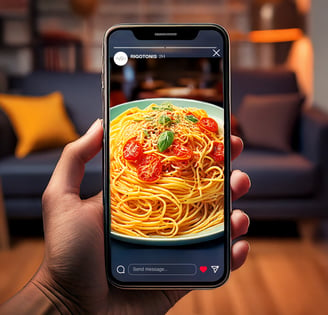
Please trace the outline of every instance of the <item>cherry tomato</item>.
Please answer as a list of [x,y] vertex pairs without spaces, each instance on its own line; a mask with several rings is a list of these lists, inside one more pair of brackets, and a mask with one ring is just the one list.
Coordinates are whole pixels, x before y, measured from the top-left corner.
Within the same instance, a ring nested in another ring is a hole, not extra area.
[[182,144],[178,143],[174,143],[173,146],[173,152],[179,160],[188,160],[192,158],[193,156],[193,151],[188,147]]
[[152,154],[147,154],[149,155],[143,155],[142,159],[138,165],[137,170],[138,178],[144,181],[149,182],[153,182],[157,180],[161,177],[162,169],[162,164],[160,160],[156,155]]
[[199,123],[198,123],[201,129],[213,132],[218,132],[218,126],[217,122],[213,119],[209,117],[204,117],[200,119]]
[[136,138],[132,138],[127,141],[123,148],[123,156],[126,160],[131,161],[137,161],[142,157],[143,151],[142,146],[138,141],[137,143]]
[[224,160],[224,147],[223,143],[219,142],[214,142],[212,151],[211,152],[209,155],[218,163],[222,163]]

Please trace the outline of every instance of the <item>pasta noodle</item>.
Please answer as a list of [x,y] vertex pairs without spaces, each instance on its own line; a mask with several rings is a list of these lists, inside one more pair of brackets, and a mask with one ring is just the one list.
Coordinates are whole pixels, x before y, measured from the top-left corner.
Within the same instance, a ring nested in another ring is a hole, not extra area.
[[164,236],[171,237],[196,233],[223,222],[224,194],[224,177],[223,132],[214,119],[210,118],[204,110],[195,108],[181,108],[169,103],[164,103],[160,105],[151,104],[143,110],[136,107],[127,110],[111,121],[110,126],[110,191],[111,225],[112,230],[125,235],[144,237]]

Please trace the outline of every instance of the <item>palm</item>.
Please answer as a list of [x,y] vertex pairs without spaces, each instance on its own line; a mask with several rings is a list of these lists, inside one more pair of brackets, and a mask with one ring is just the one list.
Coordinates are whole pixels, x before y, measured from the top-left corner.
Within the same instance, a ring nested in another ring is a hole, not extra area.
[[[94,306],[97,305],[100,313],[105,313],[110,309],[114,314],[113,309],[119,313],[123,311],[122,305],[126,314],[138,314],[139,309],[141,314],[154,314],[155,309],[160,314],[164,314],[177,300],[187,293],[187,291],[164,291],[158,290],[150,291],[122,290],[107,284],[105,270],[103,230],[103,220],[101,194],[90,199],[82,201],[74,195],[64,200],[57,200],[59,206],[66,209],[65,202],[71,210],[65,213],[61,219],[65,221],[65,225],[57,220],[49,220],[45,216],[45,234],[51,236],[46,241],[46,256],[45,265],[47,265],[53,281],[58,284],[73,296],[78,301],[83,301],[83,305],[76,305],[80,308],[88,311],[88,305],[91,305],[89,311],[95,312]],[[47,228],[50,231],[57,231],[56,235],[47,232]],[[65,266],[61,266],[61,262],[65,262]],[[77,208],[71,208],[72,203]],[[64,249],[62,244],[65,244]]]

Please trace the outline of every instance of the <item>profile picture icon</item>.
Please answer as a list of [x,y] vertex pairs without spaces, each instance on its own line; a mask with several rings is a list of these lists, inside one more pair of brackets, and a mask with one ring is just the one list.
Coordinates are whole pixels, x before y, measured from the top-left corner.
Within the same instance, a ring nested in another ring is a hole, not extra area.
[[114,55],[114,63],[119,66],[124,66],[128,61],[128,56],[125,52],[119,51],[121,52],[116,52]]

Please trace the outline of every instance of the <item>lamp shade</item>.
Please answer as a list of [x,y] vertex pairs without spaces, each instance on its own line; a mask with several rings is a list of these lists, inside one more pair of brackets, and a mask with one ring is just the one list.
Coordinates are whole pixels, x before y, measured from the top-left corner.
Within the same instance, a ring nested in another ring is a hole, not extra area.
[[294,0],[253,0],[251,4],[251,30],[264,30],[279,29],[302,28],[303,26],[303,20],[302,16],[298,10],[297,6]]

